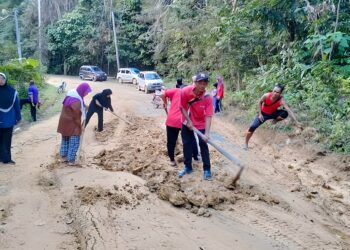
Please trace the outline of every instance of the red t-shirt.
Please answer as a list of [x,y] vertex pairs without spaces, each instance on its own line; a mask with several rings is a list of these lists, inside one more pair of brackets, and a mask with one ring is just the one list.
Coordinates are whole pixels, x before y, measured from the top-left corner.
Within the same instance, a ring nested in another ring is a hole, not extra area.
[[217,97],[219,97],[221,99],[225,98],[224,97],[224,85],[225,84],[222,83],[218,84],[217,91]]
[[261,111],[266,114],[272,114],[274,112],[281,106],[282,102],[282,98],[278,100],[274,103],[273,102],[271,98],[272,98],[273,93],[271,92],[269,92],[266,97],[266,98],[261,107]]
[[[210,117],[214,115],[213,107],[213,103],[212,99],[210,95],[205,93],[201,96],[195,96],[194,92],[193,91],[195,87],[195,86],[191,85],[193,86],[188,86],[182,89],[181,90],[181,107],[183,107],[186,111],[190,110],[190,118],[194,126],[198,129],[205,129],[205,121],[206,117]],[[195,99],[199,97],[199,100],[190,104],[188,103]],[[184,116],[183,118],[183,122],[186,120]]]
[[181,128],[182,124],[182,114],[180,109],[181,97],[181,89],[175,88],[171,89],[165,90],[164,95],[165,97],[170,99],[171,103],[168,113],[166,121],[166,125],[171,127],[180,128]]

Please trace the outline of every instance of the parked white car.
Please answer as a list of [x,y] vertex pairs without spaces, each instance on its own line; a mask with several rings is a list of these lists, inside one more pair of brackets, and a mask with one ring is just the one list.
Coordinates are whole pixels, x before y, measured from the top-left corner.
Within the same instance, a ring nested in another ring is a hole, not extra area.
[[135,85],[137,84],[138,74],[139,76],[140,70],[136,68],[120,68],[118,71],[117,75],[117,79],[119,83],[132,83]]
[[163,81],[157,73],[153,71],[141,71],[138,78],[138,89],[139,91],[143,90],[145,93],[149,93],[150,91],[161,90],[164,83]]

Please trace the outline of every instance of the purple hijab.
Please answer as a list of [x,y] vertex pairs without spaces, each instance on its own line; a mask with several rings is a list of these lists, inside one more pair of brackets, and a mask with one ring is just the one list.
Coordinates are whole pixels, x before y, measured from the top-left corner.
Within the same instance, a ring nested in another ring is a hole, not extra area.
[[[76,90],[81,98],[84,99],[84,94],[86,93],[90,93],[92,91],[88,83],[84,82],[80,84],[79,84]],[[63,102],[63,104],[65,107],[69,106],[74,103],[77,102],[79,102],[79,99],[73,97],[67,96],[66,96]]]

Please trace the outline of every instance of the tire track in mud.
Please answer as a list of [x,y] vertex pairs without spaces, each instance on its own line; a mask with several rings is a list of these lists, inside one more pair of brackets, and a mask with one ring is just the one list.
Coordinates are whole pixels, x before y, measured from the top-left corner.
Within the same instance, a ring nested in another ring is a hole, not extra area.
[[251,202],[243,202],[236,205],[232,213],[235,219],[247,224],[256,229],[259,230],[267,236],[279,243],[276,245],[277,249],[289,249],[312,250],[329,249],[336,250],[340,250],[344,249],[340,243],[328,237],[328,241],[313,232],[319,231],[325,229],[319,228],[317,230],[313,229],[315,225],[311,223],[299,223],[301,222],[294,223],[293,219],[290,215],[277,210],[272,207],[261,207],[261,204],[258,205]]

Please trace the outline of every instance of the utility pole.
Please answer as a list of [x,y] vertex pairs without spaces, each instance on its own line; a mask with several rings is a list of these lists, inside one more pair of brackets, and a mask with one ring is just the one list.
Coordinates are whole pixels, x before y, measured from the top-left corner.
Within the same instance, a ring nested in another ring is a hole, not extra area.
[[41,0],[38,0],[38,34],[39,38],[38,36],[39,48],[39,59],[41,66],[42,64],[42,38],[41,31],[42,33],[41,26]]
[[120,67],[119,60],[118,44],[117,39],[116,31],[115,22],[115,18],[114,13],[115,12],[111,11],[112,21],[113,26],[114,40],[116,55],[117,68],[117,72],[118,72]]
[[22,54],[20,38],[20,34],[18,22],[18,10],[16,9],[14,9],[14,15],[16,31],[17,48],[18,52],[19,61],[21,64],[22,60]]

